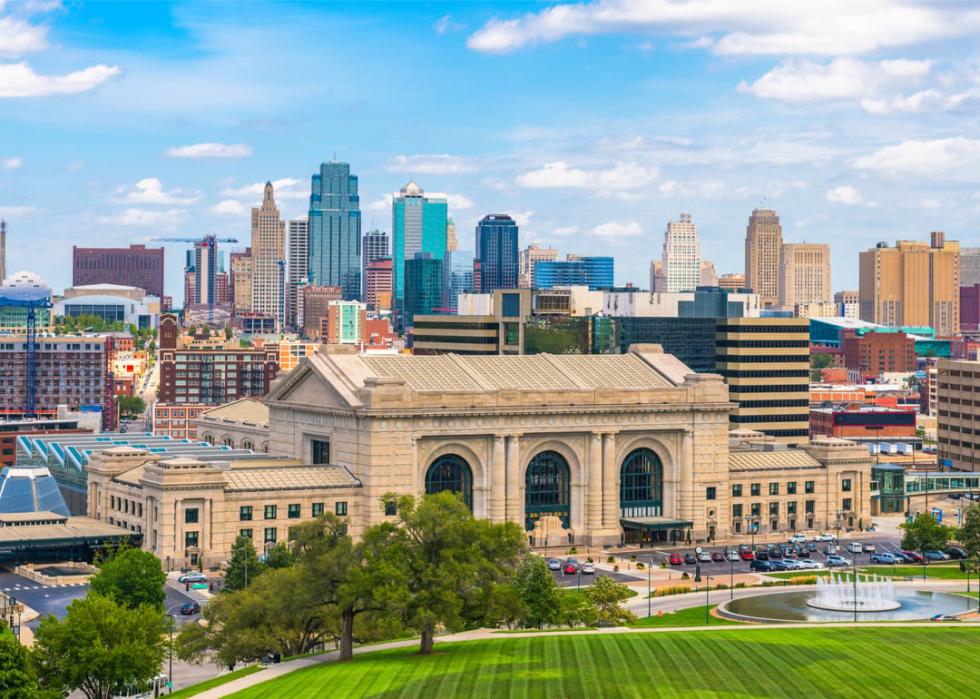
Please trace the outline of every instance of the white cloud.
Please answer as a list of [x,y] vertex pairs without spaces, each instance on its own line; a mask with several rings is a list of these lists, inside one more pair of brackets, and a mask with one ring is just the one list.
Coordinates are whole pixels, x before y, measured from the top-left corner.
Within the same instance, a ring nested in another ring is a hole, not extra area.
[[246,144],[200,143],[196,144],[169,148],[166,152],[167,157],[180,158],[227,158],[246,157],[252,155],[252,148]]
[[179,189],[164,191],[162,183],[158,178],[145,178],[136,183],[135,188],[121,187],[118,191],[124,195],[123,201],[130,203],[164,205],[185,205],[195,203],[201,196],[199,192],[186,193]]
[[441,17],[434,25],[436,32],[440,35],[460,31],[466,28],[465,24],[456,21],[448,14]]
[[37,212],[38,208],[31,206],[0,206],[0,216],[7,218],[19,218],[28,216]]
[[[275,200],[288,200],[305,199],[310,196],[309,191],[300,187],[304,181],[293,178],[282,178],[272,181]],[[265,182],[258,182],[236,188],[228,187],[221,192],[222,196],[237,198],[250,198],[261,197],[264,192]]]
[[554,237],[568,237],[577,234],[579,230],[577,226],[558,226],[550,230],[550,235]]
[[473,50],[494,53],[506,53],[537,43],[557,41],[569,36],[632,32],[675,35],[684,38],[698,37],[692,47],[707,48],[720,55],[856,55],[881,49],[901,47],[944,38],[964,35],[979,26],[980,18],[971,8],[954,3],[924,5],[910,0],[824,0],[808,3],[779,0],[701,0],[694,2],[679,0],[595,0],[591,2],[559,4],[512,19],[492,19],[468,39],[467,46]]
[[414,174],[455,174],[472,172],[476,170],[476,164],[468,159],[447,154],[435,154],[423,155],[397,155],[388,163],[387,170],[394,172],[404,172]]
[[928,209],[937,209],[942,207],[942,202],[938,198],[932,197],[925,197],[920,200],[920,207]]
[[220,202],[209,209],[214,213],[238,216],[244,216],[249,214],[250,208],[238,200],[228,199]]
[[837,203],[849,206],[853,206],[862,203],[862,197],[859,191],[852,186],[847,185],[834,188],[827,191],[825,197],[828,202],[833,203]]
[[33,25],[25,21],[8,16],[0,19],[0,57],[16,57],[27,53],[41,51],[48,47],[47,35],[48,27]]
[[465,210],[473,207],[473,202],[466,196],[459,194],[448,194],[446,195],[448,207],[451,210]]
[[534,211],[528,210],[527,211],[513,212],[509,214],[513,220],[517,223],[520,228],[524,228],[531,224],[534,215]]
[[151,210],[135,208],[129,208],[117,214],[98,217],[97,222],[101,224],[124,226],[159,226],[167,228],[172,228],[182,221],[186,212],[181,209],[159,210]]
[[927,176],[950,180],[963,179],[972,179],[980,163],[980,139],[973,139],[962,137],[952,137],[943,139],[927,140],[911,140],[881,148],[870,154],[857,158],[854,162],[854,167],[859,170],[875,171],[890,176],[910,175],[920,177]]
[[531,188],[588,188],[603,191],[643,188],[659,175],[659,170],[655,166],[644,167],[634,163],[617,162],[612,168],[605,170],[587,170],[582,168],[571,166],[564,162],[560,161],[546,164],[542,168],[519,175],[516,180],[519,185]]
[[637,237],[642,235],[642,229],[639,223],[634,221],[626,223],[611,222],[598,225],[592,229],[592,234],[597,237],[610,241],[616,241],[625,238]]
[[35,97],[75,94],[90,91],[122,73],[118,67],[101,64],[59,76],[39,75],[25,62],[8,64],[0,64],[0,98]]
[[13,156],[0,159],[0,167],[5,170],[15,170],[21,167],[23,163],[23,158],[19,156]]
[[384,194],[379,197],[370,203],[368,208],[373,211],[386,211],[390,212],[392,207],[393,198],[391,194]]

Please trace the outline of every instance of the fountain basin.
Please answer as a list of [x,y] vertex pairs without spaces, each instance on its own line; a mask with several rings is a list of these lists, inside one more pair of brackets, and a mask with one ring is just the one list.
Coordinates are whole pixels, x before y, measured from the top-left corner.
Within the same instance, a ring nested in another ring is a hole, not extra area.
[[805,601],[808,606],[818,609],[831,611],[854,612],[855,607],[858,613],[879,612],[892,610],[901,608],[902,604],[896,600],[886,600],[878,602],[869,602],[861,600],[857,600],[857,602],[844,600],[836,602],[823,601],[818,598],[812,598]]
[[[851,608],[837,609],[823,609],[809,605],[806,601],[816,597],[813,590],[767,593],[739,598],[719,605],[718,612],[723,616],[734,619],[764,623],[777,622],[845,622],[854,620],[853,602]],[[958,615],[977,608],[977,599],[939,592],[912,590],[896,590],[894,601],[900,605],[896,608],[882,611],[859,611],[858,620],[863,621],[909,621],[926,620],[937,614]]]

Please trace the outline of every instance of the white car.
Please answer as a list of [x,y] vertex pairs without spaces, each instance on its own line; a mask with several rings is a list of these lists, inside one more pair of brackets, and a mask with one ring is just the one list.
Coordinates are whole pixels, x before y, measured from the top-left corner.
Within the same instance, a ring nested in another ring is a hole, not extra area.
[[588,574],[595,574],[595,568],[594,564],[590,563],[584,563],[581,568],[581,572],[583,575]]
[[697,554],[698,560],[702,562],[711,562],[711,557],[710,553],[706,552],[702,552]]
[[813,541],[818,542],[836,542],[837,538],[833,534],[826,532],[822,532],[813,537]]
[[782,562],[785,566],[787,570],[798,570],[802,568],[799,560],[793,559],[782,559]]
[[801,533],[795,533],[788,539],[788,543],[793,544],[801,544],[806,543],[807,540],[805,535]]

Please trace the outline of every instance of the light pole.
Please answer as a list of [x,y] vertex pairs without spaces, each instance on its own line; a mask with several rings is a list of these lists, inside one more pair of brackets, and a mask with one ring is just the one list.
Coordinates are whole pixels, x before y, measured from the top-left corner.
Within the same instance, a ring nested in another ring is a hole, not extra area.
[[706,617],[705,622],[707,626],[709,624],[710,614],[710,589],[711,575],[705,577],[706,583],[705,589],[706,595],[706,604],[705,611]]
[[648,566],[648,597],[647,595],[648,603],[648,617],[652,616],[652,600],[651,596],[652,592],[651,587],[651,579],[652,571],[650,566]]
[[731,554],[733,552],[729,551],[725,553],[728,556],[730,565],[730,582],[729,586],[730,594],[730,601],[734,600],[733,599],[734,583],[734,559]]

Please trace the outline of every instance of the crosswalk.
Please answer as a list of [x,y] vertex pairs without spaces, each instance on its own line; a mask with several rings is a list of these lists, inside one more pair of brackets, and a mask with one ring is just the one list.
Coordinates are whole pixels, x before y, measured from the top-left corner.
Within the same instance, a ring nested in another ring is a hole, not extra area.
[[17,584],[13,586],[0,588],[0,591],[5,592],[11,592],[35,590],[42,590],[62,588],[70,588],[83,587],[87,585],[87,583],[71,583],[67,584],[41,585],[25,585]]

